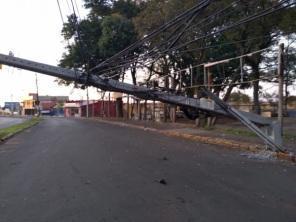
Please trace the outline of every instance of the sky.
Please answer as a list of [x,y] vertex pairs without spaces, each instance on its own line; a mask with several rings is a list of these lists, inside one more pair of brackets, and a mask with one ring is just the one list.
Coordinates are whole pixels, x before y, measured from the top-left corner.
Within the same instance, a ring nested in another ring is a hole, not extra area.
[[[0,39],[0,53],[7,54],[11,51],[18,57],[27,59],[52,65],[57,65],[60,59],[66,45],[61,35],[62,23],[56,0],[7,0],[1,1],[0,14],[0,26],[1,30]],[[35,73],[6,66],[4,66],[0,73],[0,106],[3,106],[4,101],[21,101],[23,97],[29,93],[36,92]],[[40,95],[51,95],[55,96],[62,95],[70,96],[71,100],[82,99],[86,99],[86,91],[71,87],[59,86],[55,81],[56,78],[39,74],[37,75]],[[64,16],[71,13],[66,0],[60,0]],[[90,88],[90,99],[98,99],[99,95],[96,89]],[[86,13],[82,6],[82,0],[77,0],[77,4],[82,18]]]

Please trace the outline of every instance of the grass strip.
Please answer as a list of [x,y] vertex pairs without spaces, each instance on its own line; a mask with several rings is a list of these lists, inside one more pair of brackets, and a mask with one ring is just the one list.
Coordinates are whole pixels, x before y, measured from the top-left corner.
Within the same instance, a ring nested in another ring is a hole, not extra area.
[[[240,136],[247,137],[254,137],[258,136],[254,133],[250,131],[242,129],[232,128],[225,128],[223,129],[219,129],[219,131],[221,131],[227,134]],[[284,139],[288,141],[296,141],[296,135],[294,134],[285,133],[284,135]]]
[[4,140],[9,137],[22,131],[31,127],[35,125],[41,121],[41,118],[39,117],[34,117],[20,124],[17,124],[6,128],[0,129],[0,140]]

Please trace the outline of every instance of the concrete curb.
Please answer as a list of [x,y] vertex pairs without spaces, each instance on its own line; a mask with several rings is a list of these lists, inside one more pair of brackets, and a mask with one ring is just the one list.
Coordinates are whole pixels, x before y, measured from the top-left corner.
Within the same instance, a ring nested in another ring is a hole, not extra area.
[[[183,133],[177,132],[175,132],[171,130],[158,130],[158,129],[141,126],[125,123],[113,121],[104,120],[100,119],[95,119],[95,120],[103,123],[110,124],[123,127],[128,127],[130,128],[139,129],[152,132],[156,132],[166,136],[174,137],[179,138],[186,139],[194,141],[212,145],[223,146],[223,147],[232,149],[248,151],[255,153],[261,151],[265,149],[265,145],[257,145],[250,143],[243,142],[227,139],[218,138],[202,136]],[[292,153],[280,153],[274,152],[274,157],[280,160],[290,161],[295,163],[296,161],[296,155]]]
[[296,163],[296,155],[293,153],[275,153],[275,157],[281,160],[289,161],[295,163]]
[[17,131],[16,133],[12,134],[14,133],[11,133],[4,137],[0,139],[2,142],[3,142],[14,136],[17,132],[18,133]]
[[254,152],[261,150],[259,149],[264,149],[265,147],[260,145],[256,145],[249,143],[241,142],[233,140],[227,139],[218,138],[202,136],[189,134],[184,133],[172,132],[168,131],[170,132],[162,132],[162,133],[167,135],[170,136],[178,137],[204,143],[209,144],[223,146],[234,149],[248,150]]

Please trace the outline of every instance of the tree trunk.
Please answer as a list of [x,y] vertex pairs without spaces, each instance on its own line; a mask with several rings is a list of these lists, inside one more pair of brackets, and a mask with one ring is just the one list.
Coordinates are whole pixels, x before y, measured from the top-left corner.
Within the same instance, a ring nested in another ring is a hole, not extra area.
[[131,73],[133,85],[137,85],[136,79],[136,75],[137,67],[136,66],[137,64],[136,63],[132,65],[134,66],[131,68]]
[[232,91],[234,87],[234,85],[230,85],[227,90],[225,95],[223,99],[223,101],[227,102],[229,99],[231,95]]
[[145,100],[144,107],[144,119],[146,122],[147,118],[147,100]]
[[[165,102],[164,105],[164,122],[167,122],[168,121],[168,117],[167,119],[168,115],[168,106]],[[165,77],[165,89],[168,90],[169,88],[169,78],[167,77]]]
[[260,88],[259,83],[260,79],[259,81],[260,76],[259,69],[259,65],[256,65],[253,70],[254,70],[254,79],[255,81],[253,83],[253,109],[254,113],[259,114],[261,114],[261,111],[259,99],[259,92]]
[[117,98],[116,101],[116,114],[117,118],[123,118],[123,103],[122,98]]

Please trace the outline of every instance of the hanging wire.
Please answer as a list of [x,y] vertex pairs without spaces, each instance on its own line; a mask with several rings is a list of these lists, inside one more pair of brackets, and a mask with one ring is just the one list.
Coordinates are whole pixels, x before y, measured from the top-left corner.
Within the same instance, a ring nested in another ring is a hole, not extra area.
[[270,14],[289,6],[294,4],[296,3],[293,3],[289,5],[285,5],[281,7],[279,7],[285,3],[289,2],[290,1],[286,0],[277,5],[277,7],[271,7],[265,10],[262,11],[264,12],[257,13],[253,15],[246,18],[240,20],[240,21],[233,24],[229,26],[223,28],[213,33],[207,34],[195,39],[182,44],[171,49],[163,50],[165,51],[160,52],[161,54],[168,53],[171,51],[173,51],[191,44],[202,39],[209,37],[213,35],[217,35],[219,33],[223,32],[227,30],[254,20]]
[[59,10],[60,15],[62,23],[63,24],[65,24],[62,11],[61,8],[61,6],[59,0],[57,0],[57,2]]
[[81,15],[79,11],[78,5],[76,0],[74,0],[74,2],[78,16],[81,21]]
[[[295,3],[296,2],[285,5],[284,3],[289,3],[289,1],[287,0],[285,1],[283,1],[279,4],[273,7],[271,7],[261,12],[240,20],[240,21],[230,25],[231,26],[224,27],[224,28],[213,33],[202,36],[194,40],[187,42],[168,50],[162,51],[161,54],[164,54],[170,52],[168,51],[176,50],[183,47],[193,43],[204,38],[211,36],[211,35],[220,33],[225,31],[231,28],[253,21],[257,19],[278,11],[284,8],[289,7],[295,4]],[[124,63],[126,64],[121,65],[121,67],[126,67],[128,64],[128,62]],[[150,63],[150,64],[155,62],[155,59],[154,59],[148,63]],[[159,59],[159,57],[156,58]]]

